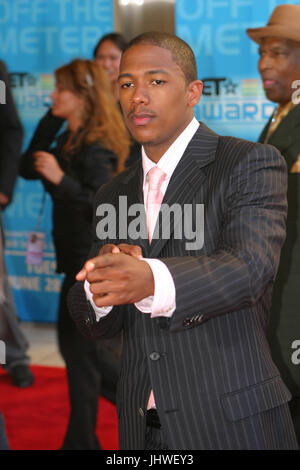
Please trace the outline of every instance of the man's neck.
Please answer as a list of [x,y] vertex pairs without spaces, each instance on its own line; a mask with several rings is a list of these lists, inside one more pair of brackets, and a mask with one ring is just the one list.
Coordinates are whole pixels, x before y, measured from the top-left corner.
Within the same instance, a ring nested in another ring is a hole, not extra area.
[[288,110],[296,105],[291,101],[287,101],[289,102],[282,103],[278,103],[277,109],[282,110]]
[[146,145],[144,147],[145,152],[147,156],[147,157],[155,163],[157,164],[162,157],[168,149],[172,144],[173,142],[171,144],[163,147],[157,148],[154,147],[156,146]]
[[[178,164],[191,140],[199,127],[199,123],[194,117],[192,120],[184,130],[160,158],[157,164],[165,173],[171,177],[172,174]],[[156,162],[155,162],[149,158],[144,148],[142,148],[142,161],[143,165],[144,175],[145,176],[149,170]]]
[[169,142],[162,144],[158,144],[154,145],[148,144],[143,145],[144,150],[148,158],[157,164],[167,151],[174,143],[185,131],[194,119],[194,115],[187,124],[179,131],[173,137]]

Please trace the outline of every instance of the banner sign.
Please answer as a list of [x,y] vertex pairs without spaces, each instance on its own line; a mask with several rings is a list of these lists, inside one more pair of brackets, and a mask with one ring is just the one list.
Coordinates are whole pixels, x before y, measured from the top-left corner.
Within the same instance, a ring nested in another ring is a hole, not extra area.
[[230,135],[256,141],[274,108],[274,104],[265,98],[257,68],[258,57],[258,45],[246,35],[246,29],[266,25],[273,10],[277,5],[286,3],[300,5],[300,1],[265,0],[177,0],[175,5],[176,33],[190,45],[196,56],[198,71],[198,78],[203,80],[204,85],[203,94],[196,111],[197,117],[216,132],[222,135]]
[[[5,62],[9,72],[12,90],[24,130],[24,150],[28,144],[35,128],[51,102],[50,96],[54,85],[53,70],[75,58],[92,58],[93,48],[101,36],[114,30],[113,19],[113,0],[0,0],[0,58]],[[43,197],[43,188],[39,181],[27,181],[18,177],[13,203],[4,212],[4,227],[6,241],[5,258],[16,303],[17,312],[21,319],[31,321],[56,321],[58,297],[62,277],[55,274],[56,261],[51,234],[52,226],[51,221],[52,203],[47,194],[39,230],[46,233],[43,262],[38,265],[25,263],[28,233],[36,230]]]

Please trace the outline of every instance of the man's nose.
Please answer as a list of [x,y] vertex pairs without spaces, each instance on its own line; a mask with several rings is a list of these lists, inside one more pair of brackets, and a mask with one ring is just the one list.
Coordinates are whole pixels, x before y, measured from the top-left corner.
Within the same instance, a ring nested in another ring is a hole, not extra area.
[[149,95],[147,92],[146,88],[143,86],[136,86],[134,90],[133,101],[136,104],[148,104],[149,102]]
[[268,69],[272,68],[272,60],[270,56],[266,54],[262,56],[261,56],[258,64],[258,68],[260,72],[261,72]]

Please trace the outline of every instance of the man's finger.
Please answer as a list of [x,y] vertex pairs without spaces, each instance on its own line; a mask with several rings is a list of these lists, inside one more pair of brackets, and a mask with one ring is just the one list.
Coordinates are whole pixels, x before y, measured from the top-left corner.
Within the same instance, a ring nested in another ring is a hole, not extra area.
[[[99,256],[97,256],[94,258],[89,259],[84,265],[81,271],[79,272],[85,271],[85,275],[99,268],[105,268],[109,266],[115,265],[115,256],[117,255],[110,253]],[[118,253],[119,257],[122,253]]]
[[113,305],[117,305],[116,301],[115,300],[115,295],[110,293],[103,295],[93,295],[93,301],[98,308],[105,307]]
[[106,295],[109,293],[113,293],[118,294],[122,293],[123,292],[121,291],[126,290],[125,284],[120,281],[117,282],[113,279],[108,280],[104,279],[103,281],[99,281],[91,283],[90,286],[90,290],[91,294],[96,295]]
[[75,277],[77,281],[84,281],[86,278],[87,273],[85,269],[83,269],[77,273]]
[[110,306],[115,305],[121,305],[126,304],[131,302],[125,299],[125,296],[123,301],[122,297],[119,294],[111,292],[108,293],[104,295],[93,295],[93,301],[97,307],[101,308],[102,307]]
[[118,247],[122,253],[130,255],[139,259],[143,257],[142,252],[141,246],[124,244],[119,244]]
[[103,246],[102,246],[99,252],[99,255],[103,255],[109,253],[120,253],[120,250],[117,245],[111,244],[107,244]]
[[[114,260],[111,256],[113,254],[120,254],[120,250],[115,246],[115,248],[112,248],[113,252],[111,252],[104,254],[96,256],[96,257],[89,260],[85,263],[82,269],[78,272],[76,276],[76,280],[80,281],[84,281],[87,277],[88,273],[90,273],[96,269],[99,268],[103,268],[111,265]],[[102,251],[100,250],[99,254]]]
[[118,268],[119,267],[115,267],[107,266],[108,267],[101,268],[97,268],[87,273],[86,278],[90,284],[104,281],[124,278],[124,274],[122,277]]
[[[92,271],[94,268],[94,266],[93,259],[91,259],[86,262],[82,269],[78,272],[76,276],[75,276],[78,281],[84,281],[86,278],[88,273]],[[95,257],[94,259],[96,259]]]

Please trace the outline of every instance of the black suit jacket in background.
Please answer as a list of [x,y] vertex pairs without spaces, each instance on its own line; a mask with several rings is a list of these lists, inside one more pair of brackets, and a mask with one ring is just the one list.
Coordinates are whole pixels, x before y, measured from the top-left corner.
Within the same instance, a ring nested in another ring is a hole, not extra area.
[[[293,396],[291,404],[291,409],[298,439],[300,443],[300,365],[297,360],[299,356],[295,347],[295,342],[300,340],[299,288],[300,282],[300,174],[288,172],[288,200],[287,235],[281,254],[279,269],[274,287],[268,335],[272,356]],[[270,137],[268,143],[276,147],[284,157],[289,171],[300,155],[300,103],[287,114]],[[258,141],[264,142],[270,122],[269,120]],[[291,360],[294,353],[295,359]]]
[[[168,267],[174,279],[176,290],[176,310],[171,319],[151,317],[138,311],[134,305],[115,307],[108,316],[96,323],[94,312],[87,307],[82,284],[78,282],[70,293],[69,304],[72,316],[83,334],[92,338],[115,336],[122,329],[124,333],[122,364],[117,403],[121,449],[144,449],[145,417],[150,388],[154,390],[156,405],[169,449],[243,449],[296,448],[295,437],[287,405],[290,395],[272,361],[266,337],[272,289],[278,265],[280,250],[285,237],[286,195],[286,166],[281,156],[274,148],[227,137],[219,137],[201,123],[172,176],[162,203],[173,204],[204,204],[204,247],[194,252],[186,250],[185,240],[175,238],[172,225],[170,240],[153,240],[150,247],[147,240],[119,239],[99,240],[96,235],[90,256],[95,256],[103,244],[124,242],[141,246],[145,257],[161,259]],[[100,190],[96,198],[95,209],[101,204],[109,202],[117,208],[119,196],[127,196],[128,206],[143,202],[142,184],[143,178],[142,164],[136,164]]]
[[10,200],[12,197],[14,186],[18,173],[19,161],[21,157],[21,150],[23,134],[22,128],[16,108],[10,88],[9,79],[7,71],[4,62],[0,61],[0,80],[4,81],[6,90],[6,104],[0,104],[0,192],[4,193]]

